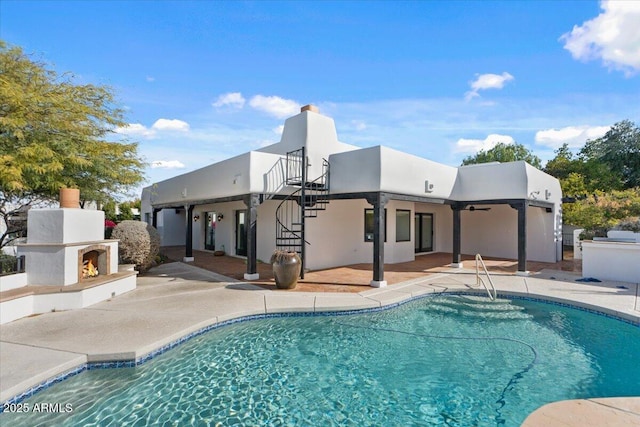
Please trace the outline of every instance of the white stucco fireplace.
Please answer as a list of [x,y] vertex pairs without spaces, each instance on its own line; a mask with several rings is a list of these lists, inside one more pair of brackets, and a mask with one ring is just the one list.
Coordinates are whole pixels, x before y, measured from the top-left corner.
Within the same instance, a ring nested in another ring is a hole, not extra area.
[[34,314],[83,308],[136,289],[137,274],[132,265],[118,265],[118,240],[104,239],[104,211],[80,209],[77,202],[65,205],[61,196],[61,208],[31,209],[28,214],[28,234],[26,243],[18,245],[18,255],[25,255],[25,271],[0,282],[0,325]]
[[[41,285],[66,286],[110,275],[118,271],[118,241],[104,239],[104,211],[68,208],[32,209],[28,217],[28,232],[27,243],[20,246],[20,253],[24,255],[27,268],[27,280],[30,285]],[[89,264],[99,273],[88,276],[82,273]]]

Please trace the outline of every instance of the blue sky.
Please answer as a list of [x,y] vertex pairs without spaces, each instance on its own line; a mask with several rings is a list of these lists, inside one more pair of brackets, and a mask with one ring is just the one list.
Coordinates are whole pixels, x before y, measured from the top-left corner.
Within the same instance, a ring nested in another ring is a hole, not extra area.
[[128,127],[117,131],[139,144],[139,151],[148,163],[147,182],[156,182],[280,140],[283,121],[310,102],[335,120],[340,141],[363,147],[384,145],[450,165],[459,165],[463,158],[498,142],[521,142],[545,161],[553,157],[553,151],[565,141],[577,151],[587,139],[601,136],[614,123],[627,118],[640,125],[640,1],[469,1],[357,2],[124,1],[1,1],[0,6],[0,38],[11,44],[18,45],[59,72],[72,71],[78,83],[110,84],[127,112]]

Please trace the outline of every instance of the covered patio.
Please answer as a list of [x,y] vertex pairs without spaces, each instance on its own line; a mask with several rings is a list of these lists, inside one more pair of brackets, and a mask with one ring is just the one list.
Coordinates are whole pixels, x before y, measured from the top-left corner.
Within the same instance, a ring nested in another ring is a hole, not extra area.
[[[359,292],[369,289],[373,264],[369,263],[363,263],[345,266],[306,272],[304,279],[299,279],[297,288],[291,290],[276,290],[286,292]],[[442,272],[451,271],[451,253],[438,252],[430,254],[418,255],[414,261],[384,265],[385,279],[390,285]],[[229,256],[214,256],[212,252],[194,250],[194,261],[189,264],[241,281],[246,271],[246,259]],[[581,272],[581,260],[573,260],[570,252],[566,252],[564,260],[556,263],[549,263],[528,261],[527,267],[532,274],[545,269]],[[496,274],[515,274],[518,270],[518,260],[486,257],[484,261],[489,271]],[[256,266],[260,279],[250,282],[252,284],[276,291],[271,265],[259,261]],[[166,246],[161,248],[161,253],[170,261],[182,261],[185,251],[185,246]],[[474,256],[461,255],[466,268],[475,269]]]

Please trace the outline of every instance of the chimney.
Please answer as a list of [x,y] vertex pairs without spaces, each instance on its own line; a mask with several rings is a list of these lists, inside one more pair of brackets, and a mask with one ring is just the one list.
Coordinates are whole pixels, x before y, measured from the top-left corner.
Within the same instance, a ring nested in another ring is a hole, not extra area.
[[301,113],[305,111],[310,111],[315,113],[319,113],[319,108],[311,104],[309,104],[302,107],[301,108]]

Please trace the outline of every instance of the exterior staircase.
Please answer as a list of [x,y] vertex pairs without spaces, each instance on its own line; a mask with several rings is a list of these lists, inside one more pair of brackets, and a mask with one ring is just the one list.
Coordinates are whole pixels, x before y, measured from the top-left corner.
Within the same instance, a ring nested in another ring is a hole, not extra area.
[[316,218],[319,212],[325,210],[329,200],[329,164],[327,160],[323,159],[321,176],[309,181],[307,175],[309,163],[305,152],[305,146],[301,148],[287,153],[286,162],[285,185],[296,188],[296,190],[285,197],[276,209],[276,249],[299,253],[302,263],[301,278],[304,278],[305,262],[305,245],[309,244],[305,235],[305,228],[306,218]]

